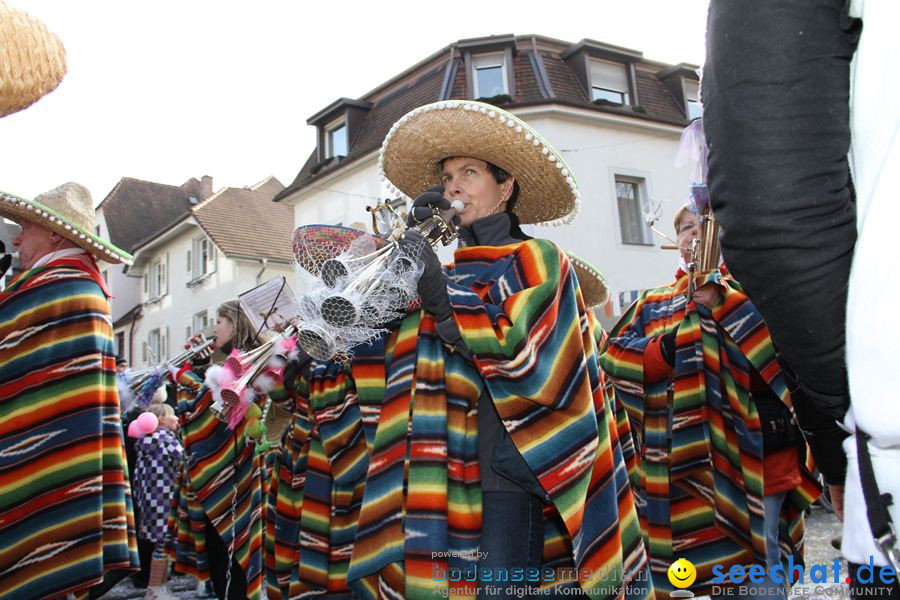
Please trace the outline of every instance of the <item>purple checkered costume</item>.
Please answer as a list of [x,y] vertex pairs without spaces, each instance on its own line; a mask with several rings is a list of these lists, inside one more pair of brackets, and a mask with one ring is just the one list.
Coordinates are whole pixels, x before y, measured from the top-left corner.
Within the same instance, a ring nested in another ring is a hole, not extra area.
[[136,457],[134,483],[134,496],[140,510],[139,537],[157,543],[163,542],[167,531],[167,522],[171,501],[174,494],[177,474],[181,466],[183,447],[177,435],[161,426],[153,433],[142,437],[135,443]]

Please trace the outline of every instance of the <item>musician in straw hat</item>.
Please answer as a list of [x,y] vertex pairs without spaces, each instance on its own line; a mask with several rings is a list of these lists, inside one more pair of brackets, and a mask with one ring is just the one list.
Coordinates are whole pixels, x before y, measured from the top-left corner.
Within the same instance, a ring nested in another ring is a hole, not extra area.
[[0,448],[0,590],[12,597],[48,598],[89,592],[101,593],[138,564],[131,499],[125,468],[108,292],[94,256],[112,264],[132,262],[130,255],[94,235],[94,210],[89,192],[77,183],[67,183],[32,200],[0,192],[0,216],[19,222],[23,230],[14,240],[24,271],[0,293]]
[[768,330],[759,313],[724,267],[697,275],[696,288],[688,299],[692,241],[701,237],[697,209],[689,203],[676,212],[675,224],[682,260],[673,283],[644,292],[615,325],[600,356],[600,364],[615,387],[616,404],[627,408],[638,452],[629,461],[629,471],[639,503],[642,530],[650,553],[654,584],[659,598],[668,598],[674,591],[666,572],[671,562],[684,557],[696,567],[696,582],[690,587],[695,594],[711,594],[715,564],[727,571],[734,565],[758,569],[756,581],[748,580],[722,597],[786,598],[785,577],[761,577],[776,566],[781,569],[782,547],[802,552],[804,510],[820,493],[811,469],[808,449],[792,419],[790,402]]
[[[449,101],[417,108],[394,125],[384,143],[379,164],[385,178],[403,194],[415,198],[410,217],[413,222],[459,199],[462,247],[456,251],[454,265],[444,270],[430,245],[420,252],[424,270],[417,286],[422,306],[391,326],[388,334],[355,350],[349,371],[315,361],[309,369],[303,420],[319,437],[331,478],[332,498],[348,505],[331,509],[333,535],[318,542],[339,545],[317,562],[299,549],[300,589],[350,589],[365,596],[378,591],[405,598],[431,597],[440,587],[459,597],[514,597],[528,587],[582,587],[600,598],[616,595],[624,582],[630,598],[644,598],[653,592],[646,581],[646,560],[618,444],[607,424],[593,337],[587,326],[584,301],[569,257],[551,242],[528,238],[518,224],[570,222],[578,210],[577,186],[562,157],[527,124],[499,108],[471,101]],[[499,595],[453,575],[454,568],[485,579],[504,570],[545,566],[553,573],[542,581],[500,585]],[[400,244],[417,256],[425,242],[410,228]],[[570,578],[562,583],[551,567],[569,567]]]

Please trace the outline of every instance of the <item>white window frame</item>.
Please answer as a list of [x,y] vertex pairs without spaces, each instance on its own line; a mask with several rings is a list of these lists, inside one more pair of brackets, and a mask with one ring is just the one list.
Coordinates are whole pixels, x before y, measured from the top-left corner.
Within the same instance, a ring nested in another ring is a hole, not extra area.
[[166,295],[168,290],[168,256],[164,255],[155,259],[150,263],[149,268],[148,277],[144,284],[150,284],[147,288],[148,301],[154,301]]
[[114,332],[114,336],[116,348],[116,354],[124,358],[130,362],[130,357],[126,357],[126,335],[125,331]]
[[346,119],[341,118],[327,125],[324,129],[325,147],[325,158],[328,159],[335,157],[334,144],[334,133],[343,128],[345,141],[344,140],[345,153],[337,156],[346,156],[349,152],[349,140]]
[[187,283],[188,287],[196,284],[205,279],[217,270],[217,254],[215,245],[209,237],[205,235],[201,235],[192,239],[189,247],[187,250],[187,254],[190,261],[189,278]]
[[153,364],[161,363],[169,358],[168,353],[168,341],[167,326],[162,326],[149,331],[146,344],[146,351],[145,362],[149,362]]
[[[629,66],[624,63],[594,58],[591,58],[589,66],[590,86],[591,101],[597,100],[594,96],[595,90],[599,90],[613,94],[619,94],[622,100],[621,105],[631,105],[631,94],[629,76]],[[610,70],[614,68],[617,72],[620,68],[624,81],[612,81],[612,78],[603,79],[601,74],[597,71]]]
[[[475,99],[493,97],[499,95],[510,95],[509,88],[508,68],[505,51],[498,53],[490,53],[473,55],[472,58],[473,95]],[[495,68],[500,66],[503,91],[499,94],[493,94],[486,96],[479,91],[478,73],[480,69]]]
[[691,120],[702,117],[703,109],[700,94],[700,82],[692,80],[686,79],[683,82],[683,87],[685,103],[685,112],[688,119]]
[[[615,171],[612,178],[612,195],[613,199],[612,206],[616,216],[616,221],[618,228],[618,243],[624,248],[634,249],[643,248],[655,248],[656,244],[652,231],[644,219],[645,200],[649,197],[647,178],[643,176]],[[640,225],[640,241],[625,240],[623,216],[618,193],[618,183],[630,184],[634,185],[637,193],[636,204],[635,208],[637,212],[631,218],[636,218]]]
[[205,328],[209,325],[209,312],[205,309],[192,315],[191,320],[191,335],[195,335]]

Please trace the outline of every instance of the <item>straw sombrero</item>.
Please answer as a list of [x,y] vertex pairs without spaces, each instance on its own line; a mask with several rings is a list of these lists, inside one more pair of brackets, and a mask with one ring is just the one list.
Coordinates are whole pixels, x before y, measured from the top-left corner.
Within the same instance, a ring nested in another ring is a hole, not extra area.
[[609,292],[607,283],[604,276],[591,264],[570,252],[566,252],[572,262],[582,293],[586,308],[599,307],[605,305],[609,299]]
[[100,259],[113,264],[118,263],[132,264],[132,256],[93,233],[95,220],[93,205],[89,191],[82,185],[72,182],[68,182],[31,200],[25,199],[0,191],[0,216],[15,221],[26,220],[37,224],[62,236],[95,255]]
[[513,115],[492,105],[466,100],[448,100],[419,107],[408,113],[393,125],[383,142],[378,163],[380,173],[391,189],[413,198],[439,181],[438,163],[443,159],[456,156],[466,156],[480,159],[500,167],[515,178],[520,188],[518,199],[513,210],[523,224],[558,225],[571,222],[578,212],[580,195],[573,175],[562,156],[529,125]]
[[30,15],[12,7],[0,0],[0,117],[14,113],[29,106],[58,86],[66,72],[66,58],[63,46],[59,39],[45,27],[43,23]]

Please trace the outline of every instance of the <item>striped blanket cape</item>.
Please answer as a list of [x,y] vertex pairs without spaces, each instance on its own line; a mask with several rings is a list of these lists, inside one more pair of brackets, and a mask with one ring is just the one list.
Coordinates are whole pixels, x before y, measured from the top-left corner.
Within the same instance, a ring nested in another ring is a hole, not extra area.
[[208,579],[210,567],[226,569],[226,565],[210,565],[206,553],[205,519],[213,525],[227,548],[234,543],[234,558],[246,574],[248,598],[259,599],[263,580],[262,472],[254,444],[246,442],[244,434],[247,424],[245,419],[233,430],[215,417],[209,407],[214,402],[212,390],[191,371],[184,371],[178,381],[178,408],[184,452],[184,468],[178,480],[178,490],[169,519],[170,541],[167,545],[167,554],[174,560],[176,570],[192,575],[202,580]]
[[[713,282],[721,286],[725,296],[712,310],[686,302],[686,275],[669,285],[645,292],[626,312],[613,329],[599,359],[630,419],[639,451],[629,461],[629,472],[638,502],[642,530],[651,559],[651,569],[658,596],[665,598],[674,590],[666,574],[671,563],[680,557],[691,561],[697,569],[697,579],[691,590],[698,595],[709,594],[713,564],[734,565],[765,564],[766,545],[763,527],[763,455],[759,415],[749,393],[750,369],[755,369],[785,404],[790,402],[767,327],[739,285],[725,273],[712,272],[699,279],[698,286]],[[803,511],[819,494],[807,447],[800,451],[802,483],[788,493],[781,515],[795,547],[802,551]],[[644,381],[643,354],[651,340],[677,327],[674,380]]]
[[[338,596],[351,590],[360,597],[429,598],[442,589],[455,598],[474,597],[474,586],[438,578],[434,574],[475,565],[481,526],[481,499],[477,436],[477,401],[486,385],[516,445],[546,491],[544,566],[565,573],[598,598],[644,598],[653,594],[614,412],[608,401],[596,359],[595,337],[569,259],[551,242],[534,240],[501,248],[475,247],[458,250],[450,272],[454,313],[465,342],[477,357],[474,365],[444,344],[436,333],[434,319],[421,311],[409,315],[380,343],[356,353],[349,371],[335,366],[315,365],[300,390],[292,433],[297,445],[270,491],[280,488],[269,500],[270,514],[283,513],[296,529],[270,542],[279,561],[278,584],[282,589],[329,591]],[[311,493],[315,499],[308,515],[303,504]],[[313,481],[332,486],[310,490]],[[289,481],[294,485],[290,499],[284,489]],[[562,575],[544,585],[559,585]],[[273,525],[272,532],[288,531]]]
[[68,595],[85,596],[93,586],[110,584],[138,566],[131,497],[122,439],[122,429],[115,377],[115,358],[108,302],[96,280],[84,268],[56,262],[24,272],[0,294],[0,598],[48,598]]

